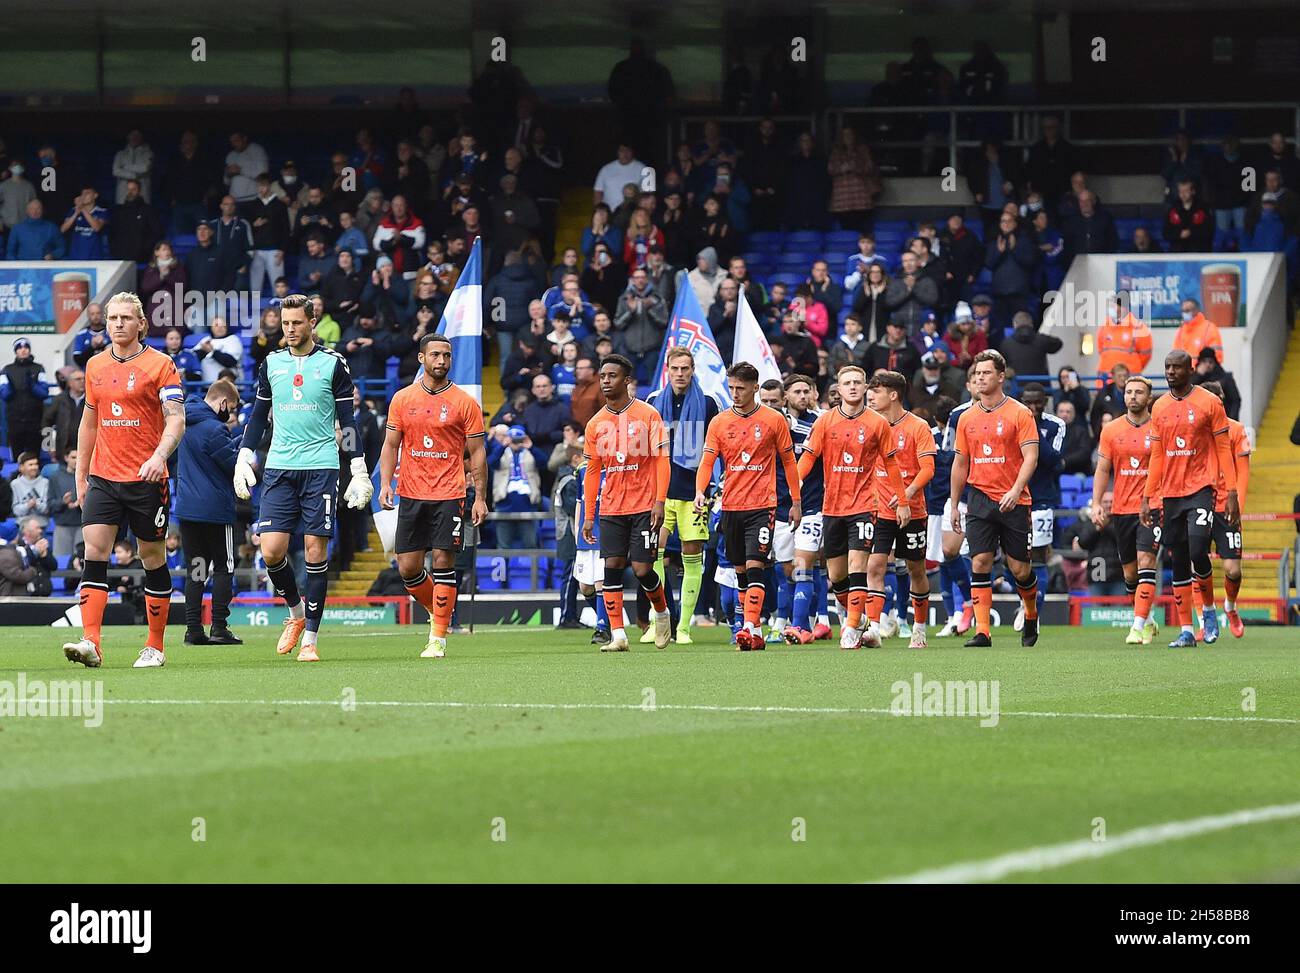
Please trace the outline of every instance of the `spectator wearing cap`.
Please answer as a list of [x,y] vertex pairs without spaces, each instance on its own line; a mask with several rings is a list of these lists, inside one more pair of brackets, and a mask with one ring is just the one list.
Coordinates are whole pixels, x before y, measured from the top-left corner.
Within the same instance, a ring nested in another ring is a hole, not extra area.
[[1060,352],[1064,342],[1059,338],[1036,331],[1031,314],[1022,311],[1013,316],[1013,330],[1011,335],[1003,341],[1000,350],[1008,366],[1014,368],[1017,376],[1049,376],[1048,356]]
[[45,401],[49,393],[51,381],[43,367],[33,359],[31,343],[27,337],[19,337],[13,341],[14,360],[0,371],[0,401],[4,401],[7,424],[7,441],[13,456],[27,451],[39,455],[42,442],[41,425]]
[[515,349],[507,359],[501,369],[500,380],[503,389],[509,394],[521,389],[526,393],[530,390],[535,377],[548,373],[552,363],[548,354],[539,353],[539,348],[544,341],[544,337],[535,336],[529,331],[517,333],[515,340]]
[[[943,346],[947,351],[946,340],[946,331],[941,331],[936,313],[929,310],[921,323],[919,331],[912,335],[912,342],[922,357],[935,347]],[[958,306],[965,309],[965,315],[969,317],[969,307],[962,302]]]
[[901,373],[910,383],[920,365],[920,357],[914,345],[908,340],[907,329],[902,321],[891,318],[887,323],[884,336],[870,347],[868,374],[874,374],[876,370],[884,369]]
[[1275,213],[1284,232],[1293,236],[1300,232],[1300,196],[1295,188],[1286,186],[1282,181],[1280,173],[1276,171],[1265,172],[1263,191],[1257,195],[1248,208],[1245,218],[1245,229],[1248,236],[1254,237],[1264,212],[1271,206],[1270,212]]
[[1193,298],[1185,298],[1181,305],[1182,323],[1175,338],[1173,348],[1187,352],[1195,362],[1203,349],[1208,347],[1213,350],[1219,363],[1223,362],[1224,352],[1221,334],[1218,326],[1204,316],[1198,301]]
[[[496,426],[487,447],[487,463],[492,472],[492,501],[495,512],[501,514],[533,512],[541,508],[541,470],[545,468],[547,453],[535,446],[523,425],[515,424],[507,427]],[[498,547],[509,549],[528,549],[537,547],[537,522],[531,519],[495,520]]]
[[1171,252],[1184,253],[1199,253],[1212,251],[1214,234],[1214,218],[1212,213],[1197,197],[1195,183],[1187,178],[1178,183],[1176,197],[1166,211],[1164,227],[1164,235],[1170,246]]
[[1276,193],[1265,192],[1260,199],[1258,209],[1248,221],[1250,227],[1245,233],[1241,242],[1241,249],[1247,252],[1280,253],[1288,250],[1288,243],[1295,238],[1289,231],[1278,209],[1279,198]]
[[10,232],[6,247],[6,258],[10,260],[45,261],[64,259],[66,251],[66,245],[57,225],[44,218],[44,207],[39,199],[33,199],[26,204],[26,219],[14,226]]
[[379,258],[368,282],[363,289],[360,301],[360,313],[377,319],[386,327],[391,327],[405,319],[406,311],[410,298],[410,290],[405,280],[395,269],[392,259],[385,254]]
[[985,293],[978,293],[970,301],[971,314],[977,328],[987,333],[991,330],[993,301],[992,297]]
[[965,391],[966,377],[963,370],[952,366],[949,362],[947,349],[943,346],[938,346],[921,357],[921,367],[912,378],[911,403],[913,407],[925,404],[941,395],[946,396],[956,403],[962,399]]
[[1219,383],[1224,393],[1224,407],[1228,418],[1239,419],[1241,400],[1240,393],[1232,373],[1226,371],[1220,363],[1213,348],[1204,346],[1195,360],[1192,382],[1198,386],[1211,381]]
[[948,328],[945,341],[952,360],[960,369],[968,368],[978,354],[988,349],[988,335],[976,327],[970,312],[957,316]]
[[41,475],[39,452],[27,451],[17,455],[18,475],[11,481],[12,499],[11,511],[13,518],[20,521],[27,517],[37,518],[42,529],[48,521],[49,507],[49,481]]

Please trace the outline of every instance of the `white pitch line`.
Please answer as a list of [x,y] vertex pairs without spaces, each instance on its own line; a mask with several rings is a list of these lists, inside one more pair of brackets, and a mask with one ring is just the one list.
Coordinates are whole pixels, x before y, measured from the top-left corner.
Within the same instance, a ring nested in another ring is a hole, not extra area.
[[1300,802],[1275,805],[1141,827],[1101,841],[1083,839],[1052,845],[1038,846],[980,861],[968,862],[880,880],[875,884],[957,884],[996,881],[1014,874],[1049,870],[1126,851],[1194,837],[1238,827],[1300,817]]
[[[734,706],[703,704],[659,704],[652,708],[633,703],[555,703],[446,701],[428,700],[348,700],[349,705],[377,707],[447,709],[523,709],[569,711],[595,710],[651,712],[657,710],[715,713],[772,713],[776,714],[894,716],[890,708],[812,707],[788,706]],[[1300,718],[1113,713],[1046,712],[1038,711],[1003,711],[998,716],[1043,719],[1083,719],[1281,724],[1300,725]],[[104,699],[105,704],[125,705],[310,706],[340,707],[344,700],[278,699],[161,699]]]

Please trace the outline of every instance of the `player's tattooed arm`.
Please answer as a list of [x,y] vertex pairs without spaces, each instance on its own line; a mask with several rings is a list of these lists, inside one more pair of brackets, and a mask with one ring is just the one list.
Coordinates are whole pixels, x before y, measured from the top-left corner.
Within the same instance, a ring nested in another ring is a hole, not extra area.
[[176,400],[167,400],[162,403],[165,426],[158,445],[153,454],[141,465],[138,475],[145,482],[158,482],[165,477],[167,469],[167,461],[183,436],[185,428],[185,415],[183,402]]

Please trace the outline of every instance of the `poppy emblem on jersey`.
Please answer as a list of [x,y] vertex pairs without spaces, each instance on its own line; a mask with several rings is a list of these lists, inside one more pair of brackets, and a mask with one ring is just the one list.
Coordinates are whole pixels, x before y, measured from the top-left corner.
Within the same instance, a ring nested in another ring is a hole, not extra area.
[[742,462],[748,464],[751,458],[751,454],[746,451],[742,451],[740,455],[741,455]]
[[985,443],[982,448],[985,456],[991,456],[993,451],[990,444]]
[[133,369],[129,374],[128,378],[127,389],[128,392],[133,391],[135,386],[135,373]]
[[1176,445],[1181,449],[1186,447],[1186,440],[1182,437],[1175,437]]
[[1140,464],[1139,458],[1135,456],[1131,456],[1129,461],[1132,468],[1139,468]]
[[423,438],[423,445],[425,449],[431,449],[434,445],[431,437],[426,434]]
[[293,383],[294,387],[301,387],[303,384],[303,375],[299,374],[294,376]]

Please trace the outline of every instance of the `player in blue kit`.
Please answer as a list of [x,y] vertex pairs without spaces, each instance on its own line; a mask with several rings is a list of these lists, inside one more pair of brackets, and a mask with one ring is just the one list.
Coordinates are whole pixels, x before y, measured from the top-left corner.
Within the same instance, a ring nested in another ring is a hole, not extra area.
[[[337,517],[339,454],[336,426],[341,430],[343,451],[350,459],[351,479],[343,497],[352,509],[362,509],[369,503],[373,490],[353,418],[353,383],[344,357],[314,340],[315,312],[311,298],[292,294],[279,302],[286,347],[268,355],[259,369],[254,410],[246,428],[234,475],[235,492],[242,499],[249,499],[256,479],[254,450],[271,422],[272,437],[263,474],[263,487],[255,532],[261,535],[261,549],[272,584],[291,610],[276,648],[279,655],[289,654],[303,640],[297,661],[318,662],[317,638],[326,600],[329,543]],[[306,599],[301,598],[287,554],[291,535],[303,533],[307,575]]]

